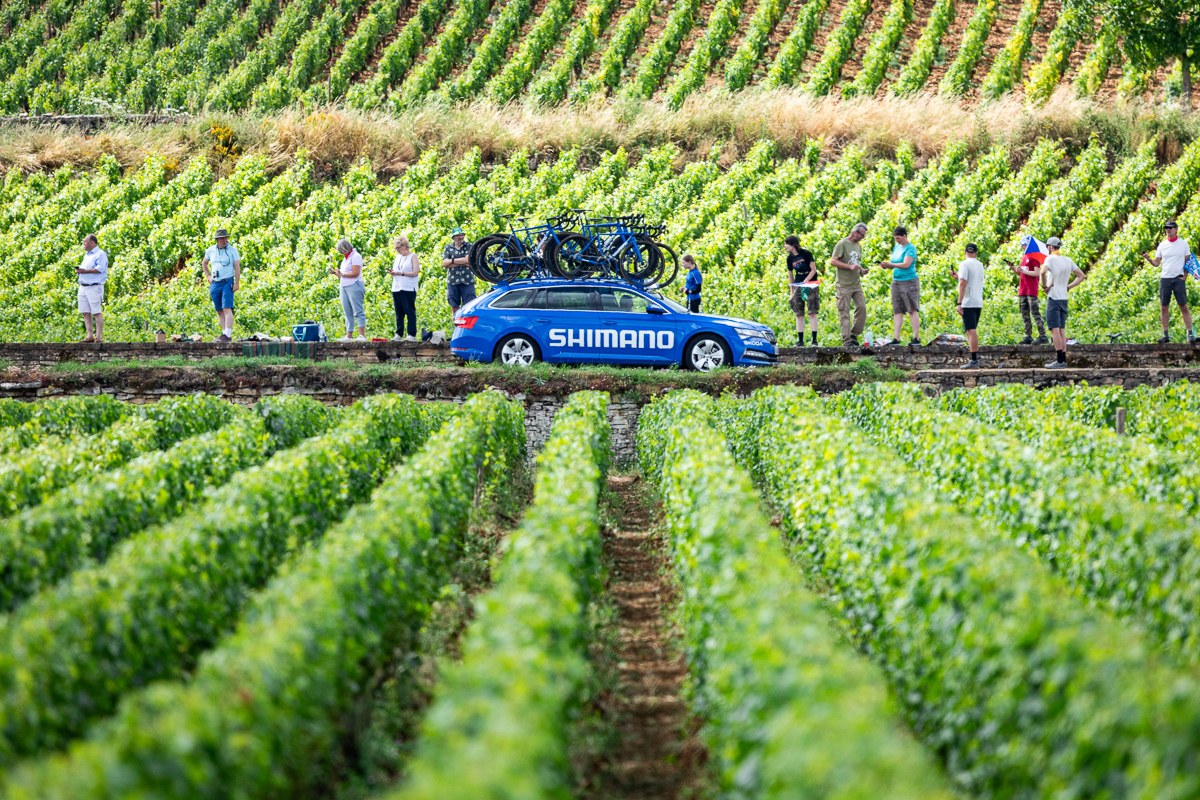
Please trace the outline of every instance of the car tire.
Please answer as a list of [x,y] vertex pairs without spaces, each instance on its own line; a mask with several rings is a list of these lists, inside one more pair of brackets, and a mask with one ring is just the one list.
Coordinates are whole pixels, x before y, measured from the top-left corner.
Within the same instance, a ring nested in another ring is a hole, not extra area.
[[699,334],[688,341],[684,348],[683,355],[683,365],[689,370],[701,372],[708,372],[718,367],[733,365],[732,353],[725,341],[718,336],[711,334]]
[[495,348],[493,360],[499,362],[504,366],[527,367],[541,360],[540,350],[535,342],[527,336],[520,334],[511,334],[502,338]]

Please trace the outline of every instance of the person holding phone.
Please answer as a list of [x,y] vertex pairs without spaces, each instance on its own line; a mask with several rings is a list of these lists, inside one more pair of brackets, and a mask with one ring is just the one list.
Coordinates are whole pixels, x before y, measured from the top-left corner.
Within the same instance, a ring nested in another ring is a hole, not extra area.
[[[1037,344],[1041,345],[1048,344],[1045,321],[1041,313],[1038,294],[1042,269],[1041,265],[1033,255],[1026,253],[1018,266],[1009,261],[1004,262],[1019,277],[1017,296],[1019,309],[1023,319],[1025,338],[1019,343],[1024,345]],[[1032,321],[1036,321],[1040,337],[1035,341],[1032,337]]]
[[218,320],[222,333],[215,341],[222,342],[231,342],[234,322],[234,296],[240,287],[241,264],[239,251],[230,243],[228,231],[222,228],[217,230],[214,236],[214,244],[206,250],[201,266],[209,285],[211,299],[218,316]]
[[904,317],[908,315],[913,335],[910,345],[920,345],[920,283],[917,270],[917,251],[914,245],[909,241],[907,228],[898,225],[893,232],[894,245],[889,261],[879,263],[880,268],[892,270],[891,297],[894,327],[893,344],[901,344],[900,339]]
[[329,270],[330,274],[339,278],[341,302],[345,318],[346,335],[338,340],[344,342],[354,341],[354,330],[356,321],[359,337],[366,341],[365,318],[365,283],[362,275],[364,263],[362,257],[348,240],[342,238],[335,246],[341,257],[340,265]]
[[[395,256],[392,267],[387,273],[392,276],[392,285],[391,289],[396,317],[396,335],[392,341],[401,341],[416,342],[416,298],[420,268],[417,254],[411,251],[408,238],[401,233],[394,241]],[[407,335],[404,334],[407,323]]]

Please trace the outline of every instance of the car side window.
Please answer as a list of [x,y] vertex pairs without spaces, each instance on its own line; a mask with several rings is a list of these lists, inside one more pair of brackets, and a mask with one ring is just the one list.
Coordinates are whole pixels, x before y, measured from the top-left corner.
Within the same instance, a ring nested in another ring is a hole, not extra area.
[[646,313],[648,306],[652,304],[643,296],[634,292],[620,289],[605,287],[601,287],[597,289],[599,295],[601,310],[605,311],[631,313]]
[[519,309],[526,308],[530,300],[535,293],[535,290],[519,290],[506,293],[495,301],[491,302],[490,307],[494,309]]
[[592,309],[591,298],[593,293],[591,289],[580,287],[559,287],[545,290],[545,310],[573,310],[586,311]]

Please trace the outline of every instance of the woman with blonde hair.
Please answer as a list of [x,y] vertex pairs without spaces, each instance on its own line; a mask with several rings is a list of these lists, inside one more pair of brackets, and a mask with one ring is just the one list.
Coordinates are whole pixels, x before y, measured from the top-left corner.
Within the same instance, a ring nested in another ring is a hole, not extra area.
[[[399,234],[394,241],[395,258],[392,267],[387,273],[392,276],[391,290],[396,317],[396,335],[392,341],[416,342],[416,298],[420,268],[418,255],[410,250],[409,239],[403,234]],[[407,321],[407,335],[405,335],[405,325]]]
[[350,242],[344,238],[336,243],[336,248],[342,259],[340,266],[329,269],[330,274],[339,278],[341,302],[345,318],[346,335],[337,341],[354,341],[353,335],[356,321],[359,336],[366,341],[365,294],[365,284],[363,278],[363,259]]

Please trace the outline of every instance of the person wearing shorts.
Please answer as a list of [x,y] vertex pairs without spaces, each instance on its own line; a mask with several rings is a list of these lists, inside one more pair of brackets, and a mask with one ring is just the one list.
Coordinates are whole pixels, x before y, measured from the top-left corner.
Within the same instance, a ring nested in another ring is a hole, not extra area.
[[1159,244],[1152,259],[1148,253],[1142,253],[1143,258],[1156,267],[1161,267],[1160,278],[1160,318],[1163,334],[1158,343],[1170,343],[1170,304],[1173,297],[1179,307],[1184,323],[1187,341],[1192,343],[1196,341],[1190,310],[1187,303],[1186,281],[1187,275],[1184,265],[1192,254],[1188,242],[1179,237],[1177,223],[1171,219],[1164,224],[1166,239]]
[[1068,315],[1068,292],[1084,281],[1087,277],[1071,258],[1060,255],[1061,241],[1058,237],[1051,237],[1046,243],[1050,254],[1044,261],[1042,269],[1042,283],[1047,291],[1047,307],[1046,318],[1056,352],[1056,361],[1045,363],[1047,369],[1067,369],[1065,327]]
[[443,265],[448,270],[447,279],[447,300],[452,310],[452,316],[457,315],[459,308],[476,298],[475,277],[469,265],[469,256],[472,243],[466,240],[465,233],[461,227],[455,227],[452,231],[452,242],[445,247],[443,255]]
[[917,272],[917,254],[915,246],[909,242],[907,229],[899,225],[893,232],[894,247],[888,262],[880,262],[880,268],[892,270],[891,297],[894,326],[893,344],[901,344],[900,340],[904,316],[908,316],[913,334],[910,345],[920,345],[920,315],[920,284]]
[[[83,342],[102,342],[103,321],[102,312],[102,303],[108,267],[108,257],[104,250],[99,247],[97,237],[89,233],[83,239],[82,246],[85,252],[81,265],[75,270],[78,277],[78,309],[82,316],[86,333]],[[93,335],[93,320],[95,324],[95,331]]]
[[977,330],[983,307],[984,266],[978,259],[977,245],[970,243],[965,246],[965,258],[960,264],[957,271],[958,283],[958,292],[957,311],[963,319],[963,326],[970,350],[970,359],[959,369],[979,369],[978,347],[979,349]]
[[201,266],[209,284],[210,297],[215,308],[222,333],[214,340],[220,342],[231,342],[234,322],[234,294],[240,289],[240,253],[228,240],[229,234],[225,229],[218,229],[214,236],[215,244],[206,250]]
[[798,346],[803,346],[806,315],[811,329],[811,342],[814,347],[818,345],[818,316],[820,308],[820,294],[818,286],[800,287],[790,284],[807,283],[816,283],[819,277],[813,255],[810,251],[801,247],[798,237],[789,234],[784,241],[789,282],[789,306],[796,319]]

